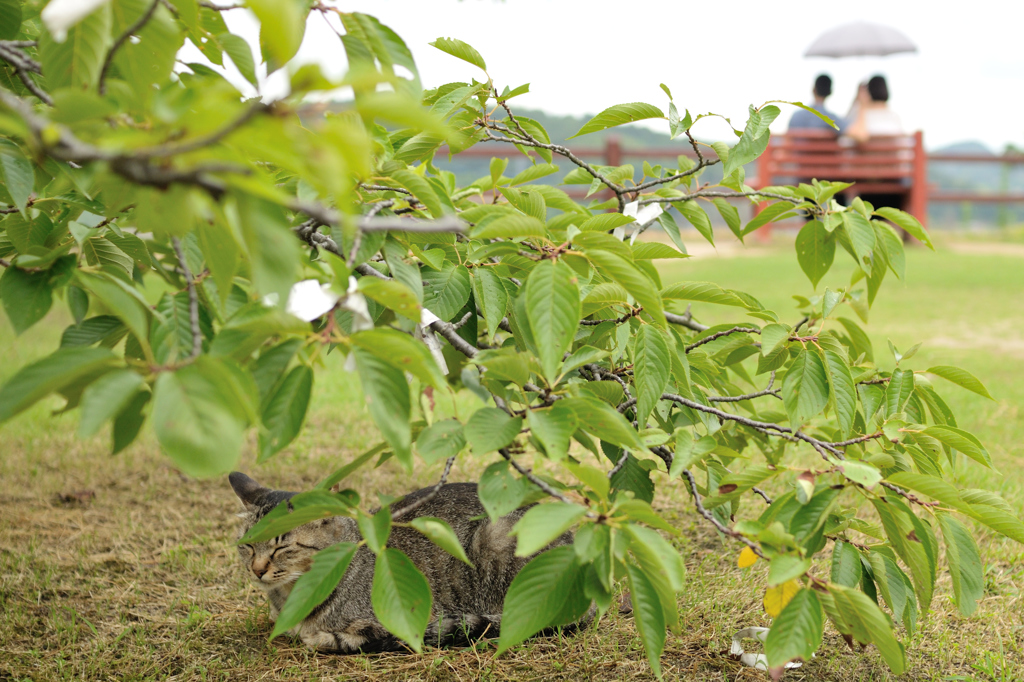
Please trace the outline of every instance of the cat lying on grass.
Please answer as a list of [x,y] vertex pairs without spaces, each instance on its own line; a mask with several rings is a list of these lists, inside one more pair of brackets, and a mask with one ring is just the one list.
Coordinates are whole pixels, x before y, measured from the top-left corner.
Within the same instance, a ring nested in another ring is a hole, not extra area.
[[[475,483],[455,483],[443,485],[435,496],[395,520],[405,522],[420,516],[441,518],[453,528],[472,566],[453,557],[413,528],[394,526],[386,546],[402,550],[428,579],[433,596],[432,613],[423,641],[428,645],[465,646],[485,637],[490,638],[499,636],[504,598],[516,574],[534,557],[515,557],[516,538],[508,533],[529,507],[521,508],[491,523],[479,500]],[[292,631],[306,644],[320,651],[340,653],[403,651],[409,648],[379,623],[370,604],[375,555],[364,546],[358,550],[343,578],[331,595]],[[354,518],[332,517],[305,524],[269,541],[240,545],[237,549],[250,579],[268,596],[271,618],[276,620],[296,580],[310,568],[315,553],[338,542],[358,542],[362,539]],[[294,493],[269,489],[239,471],[228,476],[233,489],[244,506],[242,535],[279,503],[292,497]],[[404,509],[431,491],[423,488],[392,504],[392,510]],[[580,621],[565,627],[563,631],[582,628],[593,619],[593,606]],[[544,549],[571,544],[574,536],[567,531]]]

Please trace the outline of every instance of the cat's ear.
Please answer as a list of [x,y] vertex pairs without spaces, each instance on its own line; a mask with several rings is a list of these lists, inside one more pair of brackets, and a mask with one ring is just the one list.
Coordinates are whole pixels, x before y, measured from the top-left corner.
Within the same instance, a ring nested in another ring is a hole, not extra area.
[[250,477],[238,471],[229,474],[229,481],[235,493],[246,508],[250,508],[256,506],[256,499],[266,490],[260,484]]

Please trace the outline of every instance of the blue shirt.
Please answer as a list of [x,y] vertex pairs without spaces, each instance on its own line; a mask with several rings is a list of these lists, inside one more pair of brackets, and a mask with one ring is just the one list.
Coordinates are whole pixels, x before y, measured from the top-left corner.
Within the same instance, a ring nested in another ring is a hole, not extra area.
[[[788,125],[788,129],[792,130],[797,129],[810,129],[835,130],[824,121],[819,118],[812,113],[803,109],[798,109],[791,118]],[[842,128],[843,122],[841,118],[827,109],[822,105],[811,104],[810,106],[834,121]]]

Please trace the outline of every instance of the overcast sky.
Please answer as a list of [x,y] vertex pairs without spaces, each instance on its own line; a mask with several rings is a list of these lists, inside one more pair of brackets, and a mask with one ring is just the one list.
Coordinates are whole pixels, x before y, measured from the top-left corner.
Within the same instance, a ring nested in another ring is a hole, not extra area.
[[[1024,2],[979,0],[955,7],[895,0],[859,0],[855,3],[798,2],[793,0],[712,2],[572,0],[359,0],[328,3],[341,10],[370,13],[397,32],[411,48],[426,88],[481,76],[476,68],[427,45],[438,37],[455,37],[470,43],[482,54],[497,86],[530,84],[530,93],[516,100],[520,107],[539,108],[555,114],[593,114],[617,102],[646,101],[665,110],[668,102],[657,84],[664,81],[672,90],[678,106],[694,113],[713,111],[730,117],[741,128],[749,104],[778,99],[809,101],[813,78],[824,71],[832,76],[835,90],[827,105],[840,116],[846,113],[858,82],[880,72],[890,80],[891,104],[908,130],[923,129],[926,146],[933,149],[957,141],[978,140],[997,152],[1008,143],[1024,145],[1024,53],[1020,31],[1024,21]],[[901,30],[920,48],[918,53],[881,58],[807,59],[801,55],[820,33],[854,19],[885,23]],[[339,75],[347,68],[341,43],[320,14],[311,15],[297,62],[320,62],[327,73]],[[257,25],[245,9],[224,12],[230,26],[255,42]],[[698,122],[698,136],[726,139],[726,131],[710,120]],[[262,86],[264,95],[280,94],[286,80],[279,73]],[[790,114],[786,109],[772,130],[783,131]]]

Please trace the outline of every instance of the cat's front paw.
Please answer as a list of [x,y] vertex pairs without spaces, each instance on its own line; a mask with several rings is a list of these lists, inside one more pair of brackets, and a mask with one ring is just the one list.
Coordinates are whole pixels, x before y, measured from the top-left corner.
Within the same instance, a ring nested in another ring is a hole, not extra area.
[[300,638],[305,644],[321,652],[344,653],[356,653],[362,644],[366,641],[364,637],[351,635],[343,632],[330,632],[319,630],[300,632]]

